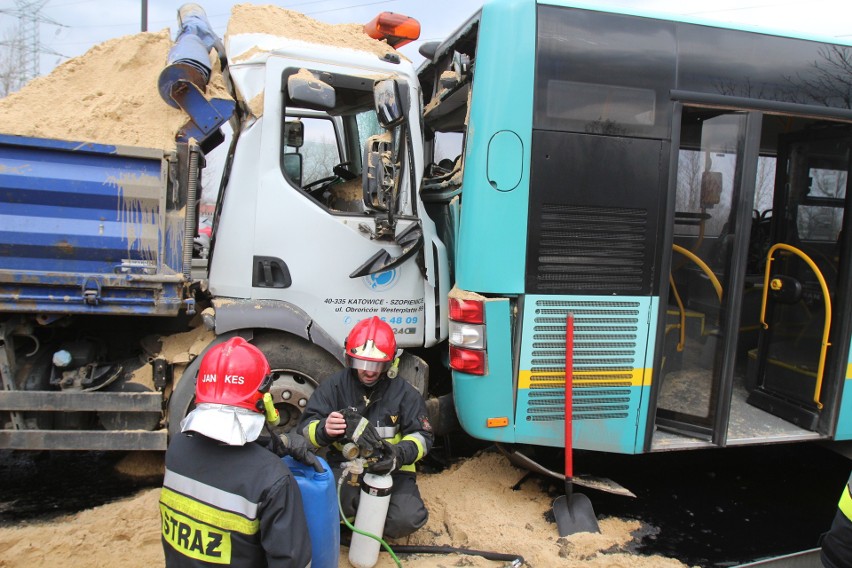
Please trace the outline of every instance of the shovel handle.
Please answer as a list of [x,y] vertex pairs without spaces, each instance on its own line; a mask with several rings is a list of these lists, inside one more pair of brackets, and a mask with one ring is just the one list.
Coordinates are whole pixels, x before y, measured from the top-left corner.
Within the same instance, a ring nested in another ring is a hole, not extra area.
[[566,315],[566,328],[565,343],[566,347],[565,360],[565,386],[564,407],[565,421],[564,419],[565,447],[565,471],[566,481],[573,477],[573,458],[572,454],[573,434],[572,425],[573,419],[572,415],[573,409],[572,399],[573,393],[573,355],[574,333],[574,317],[572,313]]

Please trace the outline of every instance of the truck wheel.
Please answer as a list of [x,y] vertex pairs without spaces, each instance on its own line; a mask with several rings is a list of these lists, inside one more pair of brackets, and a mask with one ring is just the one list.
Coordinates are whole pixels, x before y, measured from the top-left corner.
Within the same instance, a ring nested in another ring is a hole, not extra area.
[[[167,419],[168,435],[169,440],[173,439],[176,435],[180,433],[180,423],[183,419],[194,407],[194,398],[196,381],[196,377],[203,354],[200,354],[187,366],[173,390],[169,398]],[[207,348],[208,349],[217,342],[213,341]]]
[[341,365],[336,358],[323,349],[307,341],[292,335],[280,333],[272,333],[257,336],[253,342],[267,357],[274,375],[274,381],[270,391],[273,401],[281,416],[279,426],[274,429],[280,433],[287,432],[296,427],[308,400],[318,385],[340,369]]
[[[274,381],[270,391],[275,405],[281,416],[280,425],[274,429],[282,433],[295,427],[301,417],[302,411],[316,386],[341,368],[341,364],[328,352],[304,339],[285,333],[274,332],[256,335],[251,341],[266,355],[274,375]],[[196,377],[203,356],[203,352],[187,367],[169,399],[168,433],[170,439],[180,433],[180,422],[195,406],[194,400]],[[226,340],[231,336],[221,336],[209,345],[208,349],[220,341]]]

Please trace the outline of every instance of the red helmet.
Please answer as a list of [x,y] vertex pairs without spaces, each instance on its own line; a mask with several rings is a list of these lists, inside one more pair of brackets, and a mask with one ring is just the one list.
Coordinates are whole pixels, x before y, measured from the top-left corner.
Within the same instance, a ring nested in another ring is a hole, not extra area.
[[258,403],[271,384],[271,368],[264,354],[256,347],[240,337],[234,337],[211,348],[203,357],[196,381],[196,403],[213,403],[241,407],[262,413],[263,409]]
[[346,359],[346,364],[349,368],[358,369],[374,372],[382,372],[388,369],[395,357],[396,349],[396,340],[392,329],[388,324],[374,316],[358,322],[349,333],[345,343]]

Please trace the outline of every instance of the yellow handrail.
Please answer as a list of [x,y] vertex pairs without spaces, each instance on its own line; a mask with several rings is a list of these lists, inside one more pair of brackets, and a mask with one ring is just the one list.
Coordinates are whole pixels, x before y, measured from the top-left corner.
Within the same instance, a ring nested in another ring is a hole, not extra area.
[[685,345],[685,308],[672,276],[670,273],[669,278],[670,285],[679,309],[679,341],[676,347],[677,352],[682,352]]
[[760,322],[765,330],[770,327],[765,321],[765,314],[769,288],[770,270],[774,252],[779,249],[788,251],[796,255],[808,264],[816,276],[821,287],[825,305],[825,320],[813,400],[819,409],[823,408],[820,398],[827,350],[830,345],[828,341],[831,322],[831,302],[826,282],[818,267],[809,256],[802,251],[790,245],[783,243],[777,243],[768,250],[765,272],[760,318]]
[[720,282],[708,265],[696,255],[690,251],[676,244],[672,245],[674,251],[684,255],[698,265],[711,281],[720,302],[722,301],[723,290]]

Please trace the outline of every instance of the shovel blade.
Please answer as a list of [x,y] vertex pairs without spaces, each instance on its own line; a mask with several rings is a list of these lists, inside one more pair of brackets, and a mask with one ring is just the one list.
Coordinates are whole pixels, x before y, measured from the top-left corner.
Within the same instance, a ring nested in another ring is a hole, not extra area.
[[560,537],[582,532],[600,533],[600,529],[591,502],[588,497],[582,494],[574,493],[570,495],[561,495],[554,500],[553,510]]

